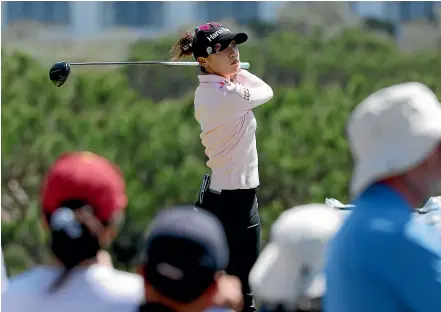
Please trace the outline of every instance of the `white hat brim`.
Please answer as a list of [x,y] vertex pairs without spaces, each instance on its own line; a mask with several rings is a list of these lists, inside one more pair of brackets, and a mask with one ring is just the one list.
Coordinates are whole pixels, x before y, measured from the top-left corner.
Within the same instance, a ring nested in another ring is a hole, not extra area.
[[250,273],[249,278],[250,285],[257,299],[270,303],[296,304],[298,299],[302,296],[305,296],[313,298],[323,296],[325,289],[325,278],[321,274],[312,279],[310,285],[305,287],[303,279],[300,272],[302,265],[301,261],[296,262],[288,247],[272,242],[270,242],[263,250]]
[[[402,151],[401,152],[400,147],[389,147],[392,149],[383,154],[379,153],[356,163],[353,172],[350,188],[350,192],[353,197],[356,197],[368,187],[379,180],[398,175],[403,173],[419,165],[441,142],[441,126],[439,131],[434,131],[423,137],[416,137],[411,144]],[[391,154],[395,155],[393,161],[387,159],[388,157],[392,159],[390,155]]]

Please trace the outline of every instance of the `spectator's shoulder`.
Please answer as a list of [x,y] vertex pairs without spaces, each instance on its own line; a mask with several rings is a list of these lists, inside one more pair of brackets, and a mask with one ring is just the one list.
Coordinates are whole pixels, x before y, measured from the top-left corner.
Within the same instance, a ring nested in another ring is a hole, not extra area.
[[62,271],[60,270],[49,267],[41,266],[33,268],[22,273],[11,277],[9,280],[8,292],[10,290],[13,292],[28,291],[26,290],[31,289],[37,285],[41,281],[47,281],[52,280]]
[[[387,249],[389,245],[393,245],[397,240],[403,240],[403,224],[410,218],[398,217],[394,213],[380,207],[371,207],[372,204],[359,201],[356,205],[354,212],[348,213],[346,220],[336,237],[337,243],[343,247],[350,245],[352,250],[357,250],[357,254],[374,254]],[[372,211],[375,209],[377,212]]]
[[422,251],[439,255],[441,258],[441,237],[439,232],[435,226],[429,223],[425,220],[417,216],[412,217],[404,228],[403,243],[416,249]]
[[26,311],[28,303],[33,301],[40,293],[49,287],[49,283],[54,280],[58,272],[48,267],[35,267],[20,274],[12,276],[9,280],[8,288],[2,295],[2,310],[9,311]]
[[414,261],[416,266],[417,262],[424,262],[431,258],[436,258],[441,259],[441,242],[440,237],[435,228],[427,224],[422,220],[412,217],[405,224],[395,223],[388,220],[371,220],[371,228],[372,226],[371,236],[364,246],[365,251],[371,255],[369,259],[377,263],[387,263],[391,264],[404,259],[407,261]]
[[117,298],[120,300],[135,300],[142,299],[144,291],[144,286],[142,276],[124,271],[120,271],[112,268],[97,268],[89,277],[93,279],[93,283],[97,285],[101,290],[101,293],[106,293],[108,297]]

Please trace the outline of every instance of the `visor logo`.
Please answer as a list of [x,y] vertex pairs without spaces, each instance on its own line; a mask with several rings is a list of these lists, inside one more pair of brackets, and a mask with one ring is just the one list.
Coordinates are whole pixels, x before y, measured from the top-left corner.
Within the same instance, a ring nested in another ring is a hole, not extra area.
[[207,38],[210,42],[215,39],[221,34],[228,32],[230,32],[229,29],[225,28],[221,28],[212,34],[208,36],[207,37]]
[[176,281],[181,280],[184,276],[184,272],[178,268],[175,267],[167,263],[159,263],[156,267],[158,273],[163,276]]

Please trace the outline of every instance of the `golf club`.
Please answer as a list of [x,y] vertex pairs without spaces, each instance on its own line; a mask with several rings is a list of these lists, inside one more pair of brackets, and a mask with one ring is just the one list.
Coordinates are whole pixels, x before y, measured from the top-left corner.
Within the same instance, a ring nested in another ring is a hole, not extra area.
[[[188,62],[166,61],[115,61],[99,62],[101,61],[93,62],[68,62],[62,61],[54,64],[51,68],[49,72],[49,77],[52,83],[57,87],[63,86],[67,79],[70,73],[70,66],[89,66],[96,65],[94,66],[109,65],[154,65],[177,66],[199,66],[199,62]],[[241,62],[240,64],[241,68],[246,69],[250,68],[250,63],[246,62]]]

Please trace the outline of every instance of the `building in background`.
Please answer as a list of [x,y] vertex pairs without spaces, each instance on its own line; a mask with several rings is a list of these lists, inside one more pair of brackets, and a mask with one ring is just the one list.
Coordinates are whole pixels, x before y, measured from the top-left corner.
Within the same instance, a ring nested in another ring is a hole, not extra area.
[[350,11],[364,19],[364,22],[368,29],[380,31],[388,33],[395,38],[400,48],[409,51],[413,51],[421,49],[441,49],[441,24],[439,20],[441,16],[441,1],[389,1],[375,2],[361,1],[359,2],[351,2],[350,7]]
[[350,1],[351,11],[360,16],[398,23],[406,22],[414,20],[424,19],[433,21],[437,18],[435,12],[436,8],[441,2],[437,1],[362,1],[356,1],[351,3]]
[[16,22],[29,21],[35,21],[58,28],[60,33],[67,34],[77,37],[94,36],[115,28],[125,28],[139,33],[152,34],[161,33],[165,30],[172,30],[184,25],[191,25],[201,21],[213,21],[231,17],[241,24],[256,20],[271,22],[276,20],[279,9],[283,6],[283,2],[270,2],[248,1],[244,2],[226,1],[183,2],[173,1],[69,1],[3,1],[2,6],[2,28],[5,29]]
[[[172,27],[176,27],[194,21],[219,20],[225,18],[232,18],[241,23],[246,23],[253,20],[262,20],[270,22],[276,19],[283,2],[273,1],[192,1],[185,2],[171,1],[90,1],[86,2],[74,1],[2,1],[2,26],[6,27],[15,22],[28,20],[40,22],[44,24],[56,25],[64,27],[66,31],[71,31],[73,35],[95,34],[114,27],[124,27],[136,29],[151,30],[160,30]],[[363,17],[374,18],[399,23],[419,19],[436,20],[435,7],[441,3],[440,1],[356,1],[347,3],[353,13]]]
[[[285,18],[302,19],[309,15],[325,24],[330,20],[344,20],[361,18],[362,22],[370,29],[386,33],[394,37],[402,48],[410,49],[424,47],[441,47],[441,25],[437,20],[441,13],[441,1],[363,1],[341,2],[330,10],[327,2],[242,1],[47,1],[3,1],[1,5],[2,11],[2,30],[8,30],[9,26],[25,21],[38,22],[42,27],[31,25],[33,38],[40,40],[67,38],[71,39],[104,38],[129,38],[154,37],[173,32],[180,27],[194,25],[206,21],[216,21],[226,19],[232,19],[241,24],[258,21],[269,23],[276,22],[282,13]],[[421,36],[421,32],[425,32],[428,36]]]
[[350,3],[351,11],[361,17],[375,21],[392,31],[390,31],[395,37],[399,37],[401,34],[401,26],[407,23],[411,23],[417,21],[425,21],[436,22],[437,16],[436,11],[438,6],[440,7],[441,2],[437,1],[384,1],[380,2],[374,1],[358,1]]

